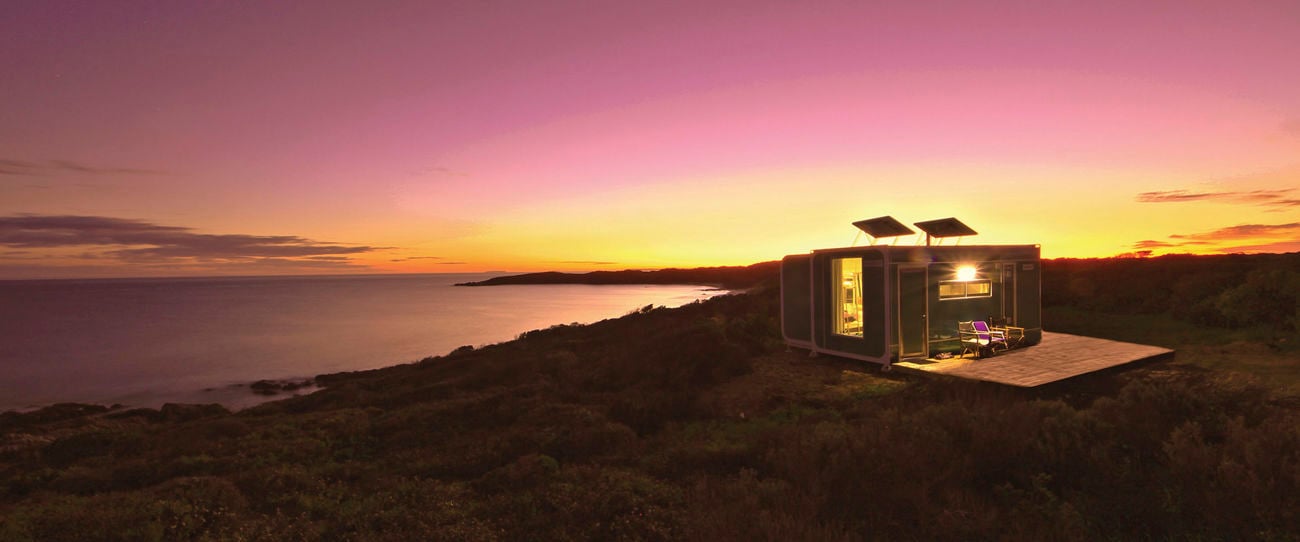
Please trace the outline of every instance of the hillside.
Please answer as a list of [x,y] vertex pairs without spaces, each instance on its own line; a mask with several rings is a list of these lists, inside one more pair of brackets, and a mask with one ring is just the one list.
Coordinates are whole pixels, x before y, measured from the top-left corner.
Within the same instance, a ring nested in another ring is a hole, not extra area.
[[[779,339],[777,295],[769,288],[669,309],[646,307],[619,319],[531,331],[512,341],[380,370],[320,376],[321,392],[231,414],[218,407],[169,406],[159,411],[63,405],[32,413],[0,415],[0,540],[934,540],[1080,540],[1113,539],[1295,540],[1300,528],[1300,394],[1287,384],[1299,365],[1293,343],[1278,343],[1271,323],[1215,328],[1194,325],[1164,312],[1100,312],[1097,307],[1058,303],[1049,310],[1049,329],[1146,340],[1179,348],[1179,360],[1030,391],[876,372],[846,360],[785,350]],[[1107,282],[1095,282],[1093,295],[1108,295]]]
[[596,285],[619,284],[691,284],[712,285],[727,289],[741,289],[753,287],[766,282],[774,283],[780,272],[778,260],[745,266],[714,267],[679,269],[603,271],[582,273],[545,272],[503,276],[475,282],[460,283],[456,286],[479,286],[557,284],[587,284]]

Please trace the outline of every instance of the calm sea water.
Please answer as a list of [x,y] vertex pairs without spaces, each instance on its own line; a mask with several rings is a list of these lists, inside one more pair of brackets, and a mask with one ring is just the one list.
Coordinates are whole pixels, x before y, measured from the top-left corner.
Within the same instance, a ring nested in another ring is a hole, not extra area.
[[587,323],[621,315],[648,304],[678,306],[718,293],[700,286],[597,286],[575,285],[454,287],[453,283],[488,278],[487,274],[439,274],[433,275],[322,277],[291,277],[0,282],[0,410],[28,408],[63,401],[110,403],[156,407],[165,402],[219,402],[238,409],[266,399],[251,393],[246,384],[262,379],[301,379],[324,373],[383,367],[443,354],[461,345],[483,345],[511,339],[522,332],[562,323]]

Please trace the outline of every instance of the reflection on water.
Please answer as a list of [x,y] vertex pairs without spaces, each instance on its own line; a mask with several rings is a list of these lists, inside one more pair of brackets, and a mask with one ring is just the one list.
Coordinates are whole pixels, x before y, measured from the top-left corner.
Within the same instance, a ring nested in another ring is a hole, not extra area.
[[438,275],[0,282],[0,410],[68,401],[157,406],[164,402],[220,402],[237,408],[262,400],[248,392],[246,384],[256,380],[302,378],[324,373],[381,367],[443,354],[461,345],[482,345],[515,338],[519,333],[560,323],[589,322],[619,316],[647,304],[677,306],[717,293],[700,286],[598,286],[576,285],[453,287],[453,283],[486,278],[483,274]]

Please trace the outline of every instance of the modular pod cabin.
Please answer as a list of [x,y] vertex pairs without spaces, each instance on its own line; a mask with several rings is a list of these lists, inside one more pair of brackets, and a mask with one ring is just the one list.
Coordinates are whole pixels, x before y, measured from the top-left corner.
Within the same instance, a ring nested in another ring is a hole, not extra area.
[[1025,329],[1021,345],[1036,345],[1042,338],[1040,291],[1040,246],[1032,245],[930,246],[928,237],[926,246],[875,246],[814,250],[810,254],[785,256],[781,269],[781,309],[783,338],[790,346],[883,364],[887,370],[894,361],[934,357],[942,352],[958,353],[962,348],[957,322],[975,320],[996,321]]

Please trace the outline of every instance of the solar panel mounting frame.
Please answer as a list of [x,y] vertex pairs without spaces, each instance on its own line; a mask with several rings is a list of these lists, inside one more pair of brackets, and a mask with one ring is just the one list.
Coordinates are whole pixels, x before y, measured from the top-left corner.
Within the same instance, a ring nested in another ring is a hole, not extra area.
[[961,237],[965,236],[976,235],[977,232],[954,217],[945,218],[914,223],[914,225],[926,233],[926,246],[930,245],[931,238],[941,239],[952,237]]

